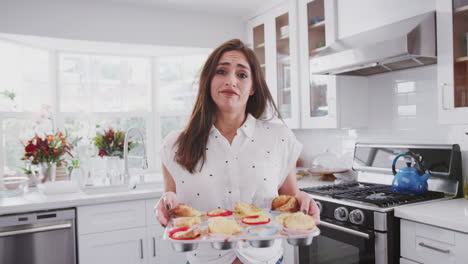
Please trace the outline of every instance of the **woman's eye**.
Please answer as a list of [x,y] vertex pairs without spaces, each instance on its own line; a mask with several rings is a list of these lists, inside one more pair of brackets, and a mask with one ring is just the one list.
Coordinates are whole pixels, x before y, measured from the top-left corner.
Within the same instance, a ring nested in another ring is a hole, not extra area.
[[216,74],[224,74],[227,72],[221,69],[219,70],[218,71],[217,69]]
[[247,74],[243,73],[239,73],[241,74],[238,74],[238,76],[245,79],[246,78],[248,78]]

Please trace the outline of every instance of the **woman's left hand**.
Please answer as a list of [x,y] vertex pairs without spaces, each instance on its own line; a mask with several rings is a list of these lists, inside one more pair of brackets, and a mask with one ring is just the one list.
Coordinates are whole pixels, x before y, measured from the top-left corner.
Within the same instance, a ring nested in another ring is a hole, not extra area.
[[315,202],[307,193],[300,191],[301,192],[297,193],[296,198],[298,201],[300,205],[300,211],[310,215],[314,218],[316,225],[320,225],[320,211],[316,203]]

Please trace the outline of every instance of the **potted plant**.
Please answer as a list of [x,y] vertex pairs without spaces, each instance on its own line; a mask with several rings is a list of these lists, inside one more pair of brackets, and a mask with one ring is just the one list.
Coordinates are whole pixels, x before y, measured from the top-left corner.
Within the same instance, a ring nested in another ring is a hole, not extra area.
[[66,137],[61,131],[54,134],[49,134],[42,137],[35,135],[32,139],[25,142],[25,152],[22,160],[29,160],[33,164],[39,166],[40,179],[43,183],[48,180],[55,181],[56,169],[66,163],[64,159],[65,154],[73,157],[70,151],[72,150],[74,144],[68,144]]
[[[125,133],[111,128],[102,132],[97,132],[95,137],[92,139],[95,145],[98,150],[98,155],[106,160],[106,176],[111,184],[118,184],[123,182],[122,176],[123,172],[123,163],[124,147]],[[137,144],[130,141],[128,143],[128,152],[137,145]]]

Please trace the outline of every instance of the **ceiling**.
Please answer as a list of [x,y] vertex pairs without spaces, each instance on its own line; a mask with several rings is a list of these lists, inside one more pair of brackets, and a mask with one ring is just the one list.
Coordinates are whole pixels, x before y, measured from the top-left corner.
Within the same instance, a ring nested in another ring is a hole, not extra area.
[[252,15],[265,8],[265,6],[273,6],[285,0],[275,0],[271,1],[259,0],[185,0],[93,0],[93,2],[110,3],[108,4],[119,3],[135,6],[171,9],[201,13],[212,14],[227,15],[231,17],[244,17]]

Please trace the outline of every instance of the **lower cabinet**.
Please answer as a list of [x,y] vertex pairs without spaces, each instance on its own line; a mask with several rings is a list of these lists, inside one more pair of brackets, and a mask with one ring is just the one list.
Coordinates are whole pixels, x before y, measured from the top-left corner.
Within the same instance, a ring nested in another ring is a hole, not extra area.
[[185,254],[173,250],[169,242],[163,239],[164,230],[156,219],[154,213],[153,208],[158,199],[149,199],[87,206],[77,207],[78,253],[78,264],[98,264],[102,263],[123,264],[185,264],[187,260]]
[[132,263],[139,264],[148,263],[147,260],[148,254],[146,246],[147,242],[146,233],[146,228],[134,228],[132,229],[128,229],[92,234],[88,234],[79,236],[79,263],[86,264],[102,263],[123,264],[128,264]]
[[437,264],[442,263],[446,264],[450,263],[455,264],[466,264],[468,259],[468,234],[430,225],[415,222],[402,219],[401,222],[401,256],[400,263],[410,263]]
[[148,264],[185,264],[187,261],[185,253],[178,252],[173,250],[171,246],[169,241],[163,239],[164,232],[164,228],[160,225],[156,218],[154,214],[154,207],[157,202],[157,199],[153,199],[149,200],[146,200],[146,205],[147,227],[146,232],[147,236],[148,258]]

